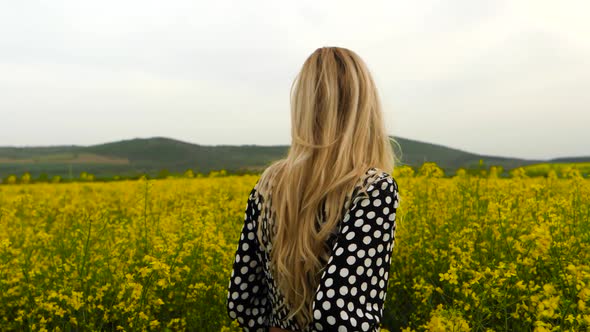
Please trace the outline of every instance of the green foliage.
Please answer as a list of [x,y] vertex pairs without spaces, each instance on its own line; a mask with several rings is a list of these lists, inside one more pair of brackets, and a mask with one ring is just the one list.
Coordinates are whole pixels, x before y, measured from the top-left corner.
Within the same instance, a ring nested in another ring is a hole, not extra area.
[[8,184],[15,184],[17,183],[17,179],[16,175],[9,175],[6,179],[5,183],[6,182]]
[[48,182],[48,175],[45,173],[41,173],[38,177],[36,181],[39,182]]
[[157,178],[164,179],[169,177],[170,176],[170,172],[166,169],[161,169],[163,170],[160,170],[157,176]]
[[540,176],[549,177],[551,172],[553,172],[559,176],[557,177],[567,177],[569,173],[573,172],[577,172],[582,177],[586,177],[590,176],[590,162],[576,162],[574,163],[543,163],[525,166],[523,167],[527,175],[531,177],[535,177]]
[[25,172],[22,176],[21,179],[21,183],[26,184],[31,182],[31,174],[29,172]]
[[212,171],[209,173],[209,177],[222,177],[227,176],[227,171],[223,169],[219,171]]
[[89,182],[94,181],[95,178],[93,174],[86,172],[81,172],[80,175],[80,180],[83,181],[87,181]]

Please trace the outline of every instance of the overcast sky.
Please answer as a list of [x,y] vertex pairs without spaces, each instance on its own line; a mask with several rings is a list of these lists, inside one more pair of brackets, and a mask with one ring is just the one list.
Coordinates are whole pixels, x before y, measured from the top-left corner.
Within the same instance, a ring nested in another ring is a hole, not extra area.
[[304,60],[319,46],[341,46],[355,51],[366,61],[377,83],[390,134],[483,154],[528,158],[590,155],[590,19],[590,1],[517,1],[307,1],[137,1],[22,0],[0,2],[0,146],[15,145],[94,144],[137,137],[165,136],[200,144],[290,144],[289,89]]

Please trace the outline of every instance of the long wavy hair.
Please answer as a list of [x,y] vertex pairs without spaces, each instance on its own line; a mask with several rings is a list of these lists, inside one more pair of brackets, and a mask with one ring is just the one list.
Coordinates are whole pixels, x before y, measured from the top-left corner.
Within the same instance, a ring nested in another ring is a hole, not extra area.
[[[269,244],[271,273],[286,302],[282,304],[289,314],[289,318],[295,318],[300,327],[306,326],[312,319],[312,304],[322,271],[331,254],[326,242],[343,216],[344,209],[356,185],[365,178],[366,172],[370,167],[392,172],[396,162],[391,143],[396,141],[387,135],[383,118],[381,102],[373,79],[364,61],[354,51],[339,47],[322,47],[317,49],[307,58],[291,87],[291,129],[292,143],[286,157],[269,165],[258,179],[258,192],[263,198],[260,218],[267,217],[271,226],[272,236]],[[266,249],[261,225],[258,221],[258,238],[262,247]]]

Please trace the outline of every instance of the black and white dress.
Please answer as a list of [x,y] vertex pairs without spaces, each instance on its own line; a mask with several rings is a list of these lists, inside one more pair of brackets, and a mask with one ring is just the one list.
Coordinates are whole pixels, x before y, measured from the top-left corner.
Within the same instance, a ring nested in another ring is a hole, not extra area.
[[[256,221],[260,212],[262,199],[257,191],[258,181],[250,193],[243,225],[228,286],[227,301],[227,311],[232,320],[236,319],[244,331],[268,331],[270,326],[296,331],[379,331],[387,289],[392,250],[394,245],[396,222],[396,213],[399,203],[398,188],[397,183],[391,175],[375,168],[370,168],[367,172],[371,176],[355,188],[343,218],[329,240],[332,250],[315,293],[313,304],[313,321],[305,327],[300,327],[294,319],[287,320],[287,314],[282,297],[269,270],[269,254],[259,244],[256,236],[257,226]],[[367,188],[368,198],[356,194],[361,185]]]

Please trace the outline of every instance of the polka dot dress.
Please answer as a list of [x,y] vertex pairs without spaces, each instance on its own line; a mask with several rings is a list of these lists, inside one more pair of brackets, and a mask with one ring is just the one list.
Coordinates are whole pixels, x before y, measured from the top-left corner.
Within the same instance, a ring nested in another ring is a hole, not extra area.
[[[227,300],[227,311],[230,318],[237,321],[244,331],[268,331],[271,326],[293,331],[381,331],[380,325],[386,293],[396,226],[396,211],[399,205],[398,186],[394,178],[387,173],[371,167],[367,172],[370,176],[354,190],[351,201],[337,230],[328,241],[332,248],[330,257],[324,269],[312,303],[313,321],[301,328],[294,319],[288,319],[283,300],[269,269],[270,256],[258,243],[256,235],[257,227],[256,223],[261,207],[261,199],[257,192],[258,182],[250,193],[244,219],[244,223],[237,248],[228,287]],[[356,195],[363,185],[367,190],[369,197]],[[267,236],[263,227],[263,240],[268,241]]]

